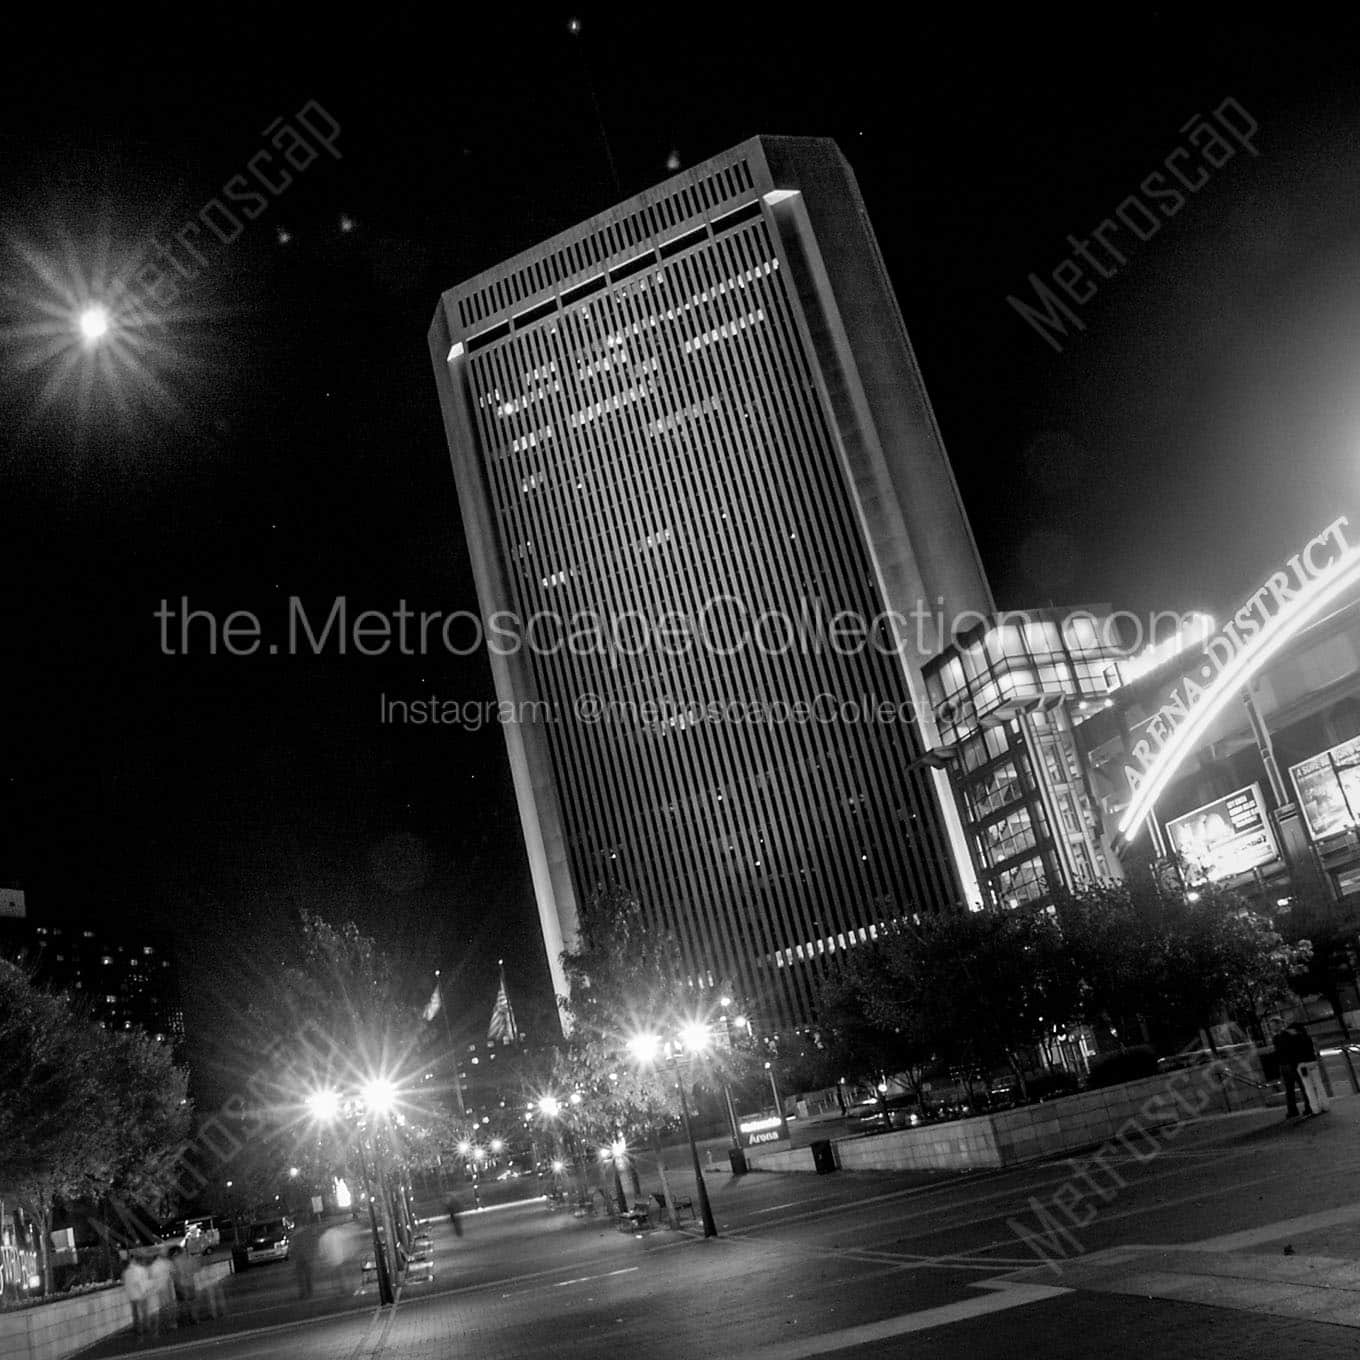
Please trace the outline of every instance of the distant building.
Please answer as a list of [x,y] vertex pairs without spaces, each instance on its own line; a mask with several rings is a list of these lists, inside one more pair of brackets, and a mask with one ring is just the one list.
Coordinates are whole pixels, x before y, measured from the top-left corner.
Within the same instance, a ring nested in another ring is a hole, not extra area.
[[567,993],[559,954],[577,943],[579,908],[602,883],[623,885],[679,944],[696,988],[731,986],[755,998],[766,1024],[806,1024],[832,957],[909,912],[964,911],[979,895],[946,778],[918,761],[932,739],[921,664],[941,646],[927,636],[964,610],[985,615],[992,600],[917,363],[852,171],[832,141],[762,136],[743,143],[445,292],[429,335],[460,503],[484,620],[516,620],[523,645],[489,647],[554,992]]
[[960,635],[923,669],[940,741],[932,756],[948,769],[986,903],[999,908],[1046,900],[1052,891],[1121,877],[1120,863],[1111,851],[1100,807],[1093,796],[1073,726],[1106,703],[1117,678],[1117,663],[1128,658],[1114,634],[1108,607],[1003,611]]
[[110,1030],[142,1029],[158,1041],[179,1045],[184,1040],[184,1019],[172,946],[167,936],[124,928],[114,930],[62,923],[38,924],[20,913],[0,915],[0,955],[29,968],[37,984],[50,991],[65,992],[88,1007],[92,1017]]

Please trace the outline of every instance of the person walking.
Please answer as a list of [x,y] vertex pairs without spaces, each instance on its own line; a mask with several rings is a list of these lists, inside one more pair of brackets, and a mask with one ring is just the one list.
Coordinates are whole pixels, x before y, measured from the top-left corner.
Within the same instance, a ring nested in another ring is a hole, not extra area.
[[323,1284],[329,1293],[343,1292],[343,1274],[346,1258],[346,1232],[340,1225],[333,1225],[322,1232],[318,1241],[317,1256],[323,1268]]
[[226,1301],[220,1273],[210,1265],[199,1272],[196,1282],[199,1297],[202,1301],[202,1311],[208,1318],[216,1319],[226,1315]]
[[1292,1028],[1282,1028],[1274,1037],[1273,1046],[1278,1062],[1280,1079],[1284,1089],[1286,1100],[1286,1119],[1296,1119],[1300,1113],[1297,1094],[1301,1094],[1307,1108],[1307,1097],[1300,1080],[1298,1068],[1300,1063],[1298,1037]]
[[170,1259],[176,1305],[176,1326],[182,1326],[197,1323],[197,1297],[196,1258],[183,1248],[176,1247],[171,1250]]
[[312,1232],[304,1231],[293,1238],[290,1244],[290,1254],[293,1261],[300,1299],[308,1299],[312,1297],[314,1288],[316,1241]]
[[164,1254],[158,1254],[149,1266],[150,1289],[149,1294],[149,1307],[152,1311],[152,1326],[154,1331],[159,1332],[163,1326],[177,1326],[177,1320],[172,1265]]
[[1294,1051],[1296,1055],[1298,1077],[1311,1115],[1326,1112],[1330,1105],[1322,1083],[1317,1052],[1304,1024],[1297,1021],[1291,1028],[1294,1035]]
[[139,1340],[147,1335],[149,1321],[149,1299],[151,1284],[149,1273],[145,1265],[130,1254],[120,1279],[131,1307],[134,1331]]

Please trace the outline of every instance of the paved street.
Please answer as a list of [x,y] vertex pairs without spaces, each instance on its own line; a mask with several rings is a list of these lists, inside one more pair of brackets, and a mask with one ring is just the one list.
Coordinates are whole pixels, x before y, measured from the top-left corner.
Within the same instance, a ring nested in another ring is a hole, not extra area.
[[[744,1356],[773,1360],[825,1354],[943,1356],[1003,1357],[1028,1352],[1077,1357],[1354,1355],[1360,1336],[1360,1099],[1344,1098],[1324,1117],[1287,1124],[1278,1110],[1216,1118],[1185,1127],[1173,1141],[1105,1156],[933,1182],[896,1174],[714,1174],[709,1181],[721,1238],[706,1243],[692,1230],[621,1233],[603,1220],[579,1220],[535,1202],[465,1216],[463,1238],[435,1223],[436,1279],[404,1288],[396,1308],[380,1313],[370,1295],[337,1294],[299,1304],[290,1265],[264,1267],[228,1282],[229,1320],[138,1347],[119,1339],[89,1354],[104,1356],[160,1349],[232,1360],[281,1355],[353,1360],[391,1356],[597,1356],[643,1348],[649,1357]],[[693,1181],[673,1166],[671,1180],[685,1194]]]

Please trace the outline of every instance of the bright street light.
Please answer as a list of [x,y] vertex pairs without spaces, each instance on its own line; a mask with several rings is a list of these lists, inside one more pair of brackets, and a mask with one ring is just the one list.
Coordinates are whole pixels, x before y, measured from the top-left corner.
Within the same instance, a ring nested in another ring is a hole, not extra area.
[[364,1084],[362,1092],[365,1103],[369,1110],[380,1116],[390,1114],[395,1104],[397,1095],[396,1090],[392,1083],[382,1078],[376,1078]]
[[498,1153],[503,1150],[504,1146],[503,1140],[496,1138],[491,1141],[490,1145],[492,1153]]
[[643,1033],[634,1036],[627,1041],[627,1046],[636,1061],[642,1064],[648,1064],[654,1062],[660,1053],[662,1040],[656,1035]]
[[548,1118],[555,1118],[560,1112],[562,1103],[554,1096],[548,1095],[541,1098],[538,1103],[538,1111]]
[[327,1122],[334,1120],[340,1111],[341,1099],[337,1092],[328,1089],[313,1092],[306,1097],[306,1104],[310,1112],[316,1119]]
[[460,1155],[466,1157],[471,1153],[472,1147],[469,1141],[464,1140],[457,1145],[457,1149]]
[[711,1043],[711,1036],[706,1025],[696,1022],[692,1022],[683,1026],[680,1031],[680,1040],[687,1051],[693,1054],[700,1054],[706,1051]]
[[108,312],[103,306],[95,304],[82,311],[78,319],[79,328],[84,339],[90,343],[96,342],[108,332],[110,323]]
[[299,1167],[294,1166],[289,1168],[288,1174],[290,1178],[296,1179],[300,1173]]

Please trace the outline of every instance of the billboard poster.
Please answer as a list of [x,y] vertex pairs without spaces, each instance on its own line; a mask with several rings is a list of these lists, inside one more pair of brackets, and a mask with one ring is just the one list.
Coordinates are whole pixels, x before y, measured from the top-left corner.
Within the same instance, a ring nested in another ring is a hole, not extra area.
[[1165,829],[1173,851],[1183,859],[1192,878],[1214,882],[1242,874],[1279,858],[1279,853],[1259,784],[1253,784],[1167,823]]
[[1339,744],[1290,768],[1290,774],[1310,835],[1317,841],[1360,823],[1360,736]]

